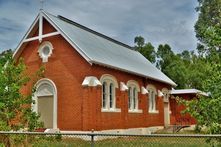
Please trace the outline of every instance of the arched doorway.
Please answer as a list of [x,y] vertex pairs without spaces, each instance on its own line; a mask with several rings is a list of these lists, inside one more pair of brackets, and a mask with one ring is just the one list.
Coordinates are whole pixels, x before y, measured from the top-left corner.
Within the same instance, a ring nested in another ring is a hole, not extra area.
[[34,95],[33,99],[35,102],[36,103],[32,105],[33,111],[38,112],[36,113],[40,114],[40,122],[41,120],[44,124],[45,129],[46,128],[52,129],[57,129],[57,90],[55,85],[53,81],[45,78],[40,80],[36,83],[36,91]]

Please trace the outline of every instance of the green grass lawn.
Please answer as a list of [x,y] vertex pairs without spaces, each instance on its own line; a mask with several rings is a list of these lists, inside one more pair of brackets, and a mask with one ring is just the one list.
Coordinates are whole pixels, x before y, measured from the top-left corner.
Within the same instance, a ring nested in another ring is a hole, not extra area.
[[[209,147],[213,145],[205,141],[208,139],[204,138],[176,137],[125,137],[110,137],[107,139],[103,139],[105,138],[95,141],[94,142],[94,146],[97,147]],[[29,137],[23,137],[23,139],[25,138],[25,141],[23,140],[14,144],[15,147],[24,146],[43,147],[90,147],[91,143],[92,142],[83,139],[71,137],[64,136],[62,137],[36,136],[27,136]],[[0,142],[0,147],[1,147],[1,143]]]
[[[206,139],[202,138],[181,138],[153,137],[148,138],[128,137],[123,137],[118,138],[108,139],[96,141],[94,142],[95,146],[96,147],[144,147],[148,146],[149,147],[200,147],[209,147],[212,145],[208,143],[207,144]],[[80,139],[67,138],[63,138],[62,141],[55,141],[41,140],[37,142],[33,142],[32,146],[41,147],[51,146],[56,147],[74,147],[72,146],[81,147],[87,147],[91,145],[91,142]]]

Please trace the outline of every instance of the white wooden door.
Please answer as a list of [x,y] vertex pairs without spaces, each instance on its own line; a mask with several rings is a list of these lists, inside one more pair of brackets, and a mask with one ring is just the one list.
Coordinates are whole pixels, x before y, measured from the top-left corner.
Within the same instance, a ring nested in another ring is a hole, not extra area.
[[42,121],[44,123],[44,127],[47,128],[53,128],[53,96],[41,96],[43,97],[38,97],[38,114],[40,114],[40,121]]

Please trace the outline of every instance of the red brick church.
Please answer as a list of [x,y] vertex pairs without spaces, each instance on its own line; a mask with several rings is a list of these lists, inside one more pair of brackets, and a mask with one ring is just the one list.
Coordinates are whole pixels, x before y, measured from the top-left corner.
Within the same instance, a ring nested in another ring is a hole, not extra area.
[[[44,78],[39,80],[36,84],[37,89],[33,97],[36,103],[32,105],[33,110],[41,115],[40,119],[44,124],[45,128],[50,128],[64,130],[81,130],[85,131],[94,129],[95,130],[124,129],[157,126],[168,126],[170,122],[169,92],[176,84],[147,60],[146,58],[129,46],[61,16],[55,16],[46,12],[41,11],[38,15],[18,46],[14,54],[14,59],[24,58],[28,73],[33,73],[38,70],[41,66],[45,67]],[[25,90],[31,90],[30,85]]]

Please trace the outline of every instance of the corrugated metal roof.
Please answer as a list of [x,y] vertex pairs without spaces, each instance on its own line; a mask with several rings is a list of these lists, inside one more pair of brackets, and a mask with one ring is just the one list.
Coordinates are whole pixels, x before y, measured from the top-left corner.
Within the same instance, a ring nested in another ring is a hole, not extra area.
[[171,94],[178,94],[176,95],[183,94],[200,94],[206,96],[208,96],[208,94],[199,90],[195,89],[177,89],[179,90],[172,89],[171,92]]
[[71,21],[67,19],[66,21],[64,17],[55,16],[45,12],[46,16],[55,23],[56,26],[61,29],[63,33],[65,33],[72,42],[89,58],[89,62],[103,65],[125,71],[130,73],[135,74],[152,79],[166,83],[176,87],[176,85],[174,82],[158,69],[149,61],[142,55],[138,52],[133,50],[128,46],[124,44],[99,33],[89,29],[77,23]]

